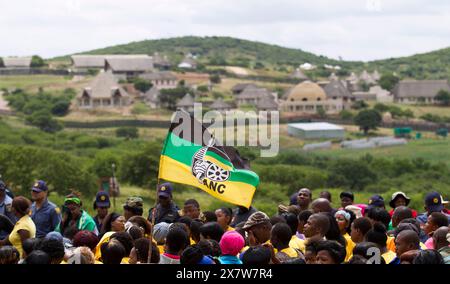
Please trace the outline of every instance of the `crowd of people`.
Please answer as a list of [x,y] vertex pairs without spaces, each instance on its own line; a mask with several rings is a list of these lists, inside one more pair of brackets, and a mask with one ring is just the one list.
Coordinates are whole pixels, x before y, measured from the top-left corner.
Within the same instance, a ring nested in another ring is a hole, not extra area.
[[93,206],[98,215],[93,217],[88,214],[79,196],[75,192],[66,196],[61,209],[48,200],[48,187],[44,181],[37,181],[31,188],[31,201],[23,196],[14,196],[4,182],[0,180],[0,264],[251,264],[450,264],[450,213],[445,207],[448,202],[437,192],[429,192],[425,198],[425,212],[420,214],[408,207],[410,199],[404,192],[395,192],[388,204],[392,208],[387,210],[383,196],[373,195],[366,204],[355,204],[354,193],[343,191],[340,195],[340,208],[333,208],[331,194],[325,190],[314,200],[310,190],[304,187],[290,197],[289,205],[278,205],[276,215],[271,217],[253,207],[219,208],[214,211],[202,211],[199,203],[194,199],[186,200],[180,209],[173,200],[173,184],[165,183],[159,185],[157,205],[144,215],[142,198],[134,196],[127,199],[121,212],[111,212],[111,203],[107,192],[101,191],[97,193]]

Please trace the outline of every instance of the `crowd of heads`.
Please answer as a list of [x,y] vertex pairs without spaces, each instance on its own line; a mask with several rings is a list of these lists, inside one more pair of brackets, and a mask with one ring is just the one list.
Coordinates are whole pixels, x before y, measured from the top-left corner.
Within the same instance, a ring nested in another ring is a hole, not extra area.
[[[134,196],[128,198],[120,210],[112,211],[109,193],[102,191],[97,194],[93,206],[97,214],[92,218],[84,208],[80,195],[74,192],[66,196],[61,210],[47,199],[48,189],[44,181],[38,181],[32,188],[31,201],[22,195],[6,199],[5,194],[0,195],[0,201],[8,205],[7,210],[0,211],[0,232],[7,232],[6,238],[0,240],[0,264],[146,264],[286,264],[432,264],[450,263],[450,252],[449,213],[445,207],[446,201],[438,192],[431,192],[425,196],[425,213],[419,214],[409,206],[410,198],[403,192],[394,193],[389,203],[389,212],[381,195],[373,195],[366,203],[355,203],[355,194],[347,191],[333,197],[329,191],[323,191],[315,199],[310,189],[302,188],[290,195],[289,205],[278,204],[278,213],[270,217],[265,213],[253,207],[219,208],[209,211],[202,211],[201,206],[195,199],[187,199],[180,209],[173,200],[173,185],[169,183],[159,185],[157,204],[144,216],[144,199]],[[0,181],[0,193],[5,193],[6,185]],[[333,198],[340,200],[338,208],[333,207]]]

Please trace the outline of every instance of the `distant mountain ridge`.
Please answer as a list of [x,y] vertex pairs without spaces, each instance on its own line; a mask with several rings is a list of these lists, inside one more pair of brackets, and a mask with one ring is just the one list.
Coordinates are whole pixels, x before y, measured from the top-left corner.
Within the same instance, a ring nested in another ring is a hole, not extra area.
[[383,73],[390,73],[394,72],[402,78],[429,79],[450,79],[450,48],[441,49],[436,51],[404,57],[386,59],[367,62],[357,61],[343,61],[316,54],[299,49],[287,48],[276,45],[229,37],[208,37],[186,36],[181,37],[153,40],[145,40],[83,52],[79,54],[130,54],[134,53],[145,54],[152,54],[156,52],[166,55],[174,62],[179,62],[188,52],[199,56],[199,62],[208,65],[224,65],[253,66],[259,64],[263,66],[287,66],[296,67],[306,62],[319,66],[328,65],[338,65],[349,72],[359,72],[365,69],[372,71],[376,69]]

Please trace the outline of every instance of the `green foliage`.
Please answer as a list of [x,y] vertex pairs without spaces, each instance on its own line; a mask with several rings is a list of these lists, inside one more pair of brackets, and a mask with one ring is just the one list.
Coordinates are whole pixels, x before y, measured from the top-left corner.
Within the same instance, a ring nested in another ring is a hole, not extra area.
[[327,116],[326,113],[326,112],[322,106],[318,106],[320,107],[317,107],[317,114],[319,117],[320,118],[325,118]]
[[160,145],[152,143],[145,147],[142,151],[129,153],[124,156],[121,163],[122,165],[120,172],[120,176],[122,180],[131,184],[143,187],[148,187],[153,188],[156,184],[156,180],[158,173],[159,161],[160,149]]
[[142,102],[138,102],[134,104],[132,109],[131,112],[132,114],[137,115],[148,114],[149,112],[149,107],[143,103]]
[[143,93],[147,92],[152,86],[152,83],[144,79],[139,78],[135,78],[133,82],[134,82],[134,87],[137,91],[138,90]]
[[383,74],[378,82],[383,89],[390,91],[392,91],[395,86],[399,81],[400,79],[396,76],[392,74]]
[[116,135],[117,137],[121,137],[129,139],[135,139],[139,137],[139,132],[137,128],[135,127],[121,127],[116,130]]
[[208,86],[204,85],[201,85],[197,87],[197,91],[204,93],[208,92],[209,90]]
[[379,125],[380,125],[382,120],[381,116],[379,112],[375,110],[363,110],[358,113],[354,119],[354,123],[359,126],[361,130],[363,130],[365,135],[367,135],[368,131],[371,129],[376,130]]
[[428,113],[425,113],[427,114],[421,116],[420,118],[426,121],[437,123],[450,123],[450,117],[446,116],[447,117],[432,114]]
[[349,120],[353,119],[353,113],[347,110],[343,110],[339,113],[339,117],[344,120]]
[[373,108],[377,111],[381,113],[384,113],[389,111],[390,107],[386,105],[381,103],[377,103]]
[[32,125],[37,127],[41,130],[49,133],[53,133],[59,131],[63,128],[61,123],[60,123],[52,117],[51,113],[47,109],[44,109],[34,112],[26,117],[26,122]]
[[352,160],[342,160],[336,161],[331,165],[330,170],[330,177],[328,181],[328,186],[335,187],[339,187],[348,188],[352,190],[356,190],[360,191],[366,186],[376,181],[377,178],[375,173],[372,171],[370,169],[365,162],[356,160]]
[[177,88],[171,89],[162,89],[160,92],[160,100],[163,105],[167,106],[167,108],[171,110],[175,110],[176,108],[176,102],[188,93],[192,94],[192,90],[191,90],[183,85],[179,85]]
[[4,67],[4,62],[1,56],[0,58],[0,67]]
[[221,83],[221,79],[219,75],[217,74],[212,74],[214,75],[210,75],[210,82],[214,84],[219,84]]
[[39,56],[37,55],[33,55],[32,58],[31,63],[31,67],[35,68],[44,67],[46,65],[44,60]]
[[360,110],[363,109],[368,108],[368,104],[365,101],[361,100],[357,100],[359,101],[355,101],[352,105],[351,108],[356,110]]
[[449,92],[444,90],[440,90],[435,97],[436,100],[440,102],[440,104],[444,105],[445,106],[450,106],[450,94]]

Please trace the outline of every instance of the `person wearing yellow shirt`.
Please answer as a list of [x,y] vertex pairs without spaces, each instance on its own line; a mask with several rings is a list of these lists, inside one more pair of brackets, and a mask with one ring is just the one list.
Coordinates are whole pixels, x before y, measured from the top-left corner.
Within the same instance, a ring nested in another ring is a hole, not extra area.
[[335,213],[335,217],[339,227],[340,233],[344,238],[346,242],[346,254],[345,261],[348,261],[352,256],[353,248],[355,247],[355,243],[353,242],[349,233],[351,229],[351,224],[356,217],[352,211],[348,210],[339,210]]
[[249,247],[252,247],[264,244],[269,244],[270,240],[272,226],[270,222],[270,219],[264,212],[258,211],[250,215],[248,219],[243,226],[242,229],[246,234],[249,246],[244,247],[241,252],[241,256]]
[[125,229],[125,217],[114,212],[113,212],[109,214],[104,218],[103,223],[100,234],[101,238],[97,245],[95,249],[95,260],[100,260],[101,258],[101,252],[100,248],[103,243],[107,243],[112,235],[117,232],[123,232]]
[[0,241],[0,247],[6,245],[11,245],[15,247],[19,252],[22,259],[24,254],[23,249],[23,242],[28,239],[36,237],[36,227],[29,214],[30,213],[31,201],[26,198],[22,196],[18,196],[13,199],[11,206],[12,213],[15,215],[18,220],[10,234],[4,239]]
[[226,207],[218,209],[215,212],[216,218],[217,216],[217,221],[224,231],[225,232],[235,230],[230,225],[233,216],[231,208],[224,208]]
[[305,240],[300,239],[297,235],[297,230],[299,226],[298,216],[292,213],[286,213],[282,215],[290,229],[292,234],[289,243],[289,247],[293,248],[293,249],[301,251],[303,254],[305,251]]
[[288,225],[284,223],[277,223],[272,227],[270,241],[273,246],[277,251],[274,256],[282,263],[290,260],[299,258],[304,259],[303,253],[298,249],[293,248],[289,246],[292,236],[292,231]]

